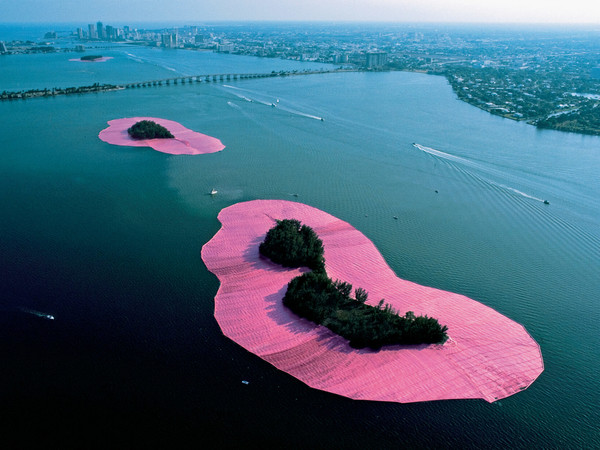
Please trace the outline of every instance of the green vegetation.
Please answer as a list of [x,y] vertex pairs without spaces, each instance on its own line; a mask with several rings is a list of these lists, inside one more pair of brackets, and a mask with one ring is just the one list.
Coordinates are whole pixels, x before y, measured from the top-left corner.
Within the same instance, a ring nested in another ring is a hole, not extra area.
[[259,250],[261,254],[267,257],[273,261],[286,267],[299,267],[304,266],[316,271],[325,272],[322,242],[311,228],[305,225],[301,225],[299,221],[295,220],[282,220],[277,222],[277,225],[268,231],[264,242],[260,244]]
[[63,95],[80,94],[95,92],[95,93],[113,91],[122,89],[120,86],[107,84],[100,85],[99,83],[95,83],[94,85],[88,86],[61,88],[56,87],[51,89],[46,88],[44,89],[33,89],[25,91],[20,91],[12,92],[4,91],[0,93],[0,101],[7,100],[25,99]]
[[92,61],[103,58],[102,57],[102,55],[88,55],[80,57],[80,60],[85,61]]
[[[541,78],[534,70],[501,68],[448,68],[445,74],[458,97],[462,100],[496,115],[517,120],[523,120],[538,127],[595,135],[600,135],[600,97],[597,93],[600,85],[597,81],[580,77],[565,77],[563,71],[553,74],[549,73]],[[577,94],[578,92],[591,94]]]
[[164,127],[158,124],[153,121],[147,120],[143,120],[136,123],[131,127],[127,130],[129,135],[134,139],[154,139],[159,138],[163,139],[168,138],[174,138],[174,136]]
[[599,103],[590,100],[586,102],[581,102],[579,108],[559,114],[553,115],[539,120],[535,123],[538,128],[546,128],[564,131],[578,132],[585,134],[600,135],[600,110]]
[[282,303],[296,314],[328,328],[349,341],[351,347],[378,349],[385,345],[443,343],[447,338],[447,326],[441,326],[436,319],[425,316],[416,316],[410,310],[402,317],[381,300],[376,307],[365,304],[369,296],[363,288],[357,288],[352,298],[352,285],[338,280],[334,281],[327,276],[324,265],[322,242],[311,228],[295,220],[281,220],[268,232],[264,242],[259,247],[260,253],[287,267],[307,266],[315,270],[297,277],[290,282]]

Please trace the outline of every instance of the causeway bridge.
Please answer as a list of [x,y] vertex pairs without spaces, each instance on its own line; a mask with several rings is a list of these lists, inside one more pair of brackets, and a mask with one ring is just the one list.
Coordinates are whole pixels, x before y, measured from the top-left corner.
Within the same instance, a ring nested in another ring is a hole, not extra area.
[[118,86],[126,89],[156,86],[162,86],[174,84],[211,83],[215,83],[238,80],[291,76],[329,73],[355,71],[347,69],[330,70],[294,71],[290,72],[285,71],[264,73],[232,73],[208,74],[181,76],[122,84]]
[[26,91],[5,92],[0,92],[0,101],[8,100],[58,96],[63,95],[105,92],[126,89],[183,84],[202,83],[220,83],[228,81],[253,79],[305,75],[361,71],[358,69],[338,69],[324,70],[286,71],[263,73],[232,73],[212,74],[190,75],[144,81],[125,83],[117,85],[96,83],[90,86],[85,86],[65,88],[39,89],[33,89]]

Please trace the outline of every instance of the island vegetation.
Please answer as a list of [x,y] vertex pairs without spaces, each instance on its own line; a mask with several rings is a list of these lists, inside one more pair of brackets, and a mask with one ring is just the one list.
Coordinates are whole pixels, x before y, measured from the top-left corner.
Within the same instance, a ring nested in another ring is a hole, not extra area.
[[0,93],[0,101],[21,99],[20,100],[43,97],[52,97],[62,95],[80,94],[106,92],[120,90],[124,88],[117,85],[95,83],[90,86],[60,88],[56,87],[51,89],[46,88],[42,89],[33,89],[25,91],[4,91]]
[[127,130],[128,134],[134,139],[161,139],[174,138],[170,131],[163,126],[153,121],[149,120],[143,120],[136,123]]
[[276,226],[270,229],[267,233],[264,242],[260,244],[259,252],[273,261],[285,267],[299,267],[304,266],[318,272],[325,272],[324,258],[323,255],[324,251],[322,242],[312,228],[301,224],[298,220],[290,219],[278,221]]
[[356,288],[352,297],[353,286],[349,283],[330,279],[326,273],[322,242],[311,228],[294,219],[280,220],[267,234],[264,241],[259,248],[259,252],[273,261],[288,267],[306,266],[314,270],[295,278],[290,282],[282,303],[296,314],[326,327],[349,341],[350,347],[380,349],[383,345],[406,344],[422,344],[443,343],[447,338],[447,326],[441,326],[436,319],[426,316],[417,316],[410,310],[404,315],[399,314],[389,305],[385,305],[383,298],[376,307],[366,304],[369,295],[363,288]]
[[81,61],[93,61],[98,60],[102,58],[102,55],[85,55],[80,58]]

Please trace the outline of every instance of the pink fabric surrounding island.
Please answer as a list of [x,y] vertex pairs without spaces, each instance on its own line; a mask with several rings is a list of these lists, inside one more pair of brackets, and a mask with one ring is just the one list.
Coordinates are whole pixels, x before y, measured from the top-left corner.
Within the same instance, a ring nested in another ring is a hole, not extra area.
[[93,62],[104,62],[108,60],[113,59],[113,57],[101,57],[96,59],[90,60],[83,60],[79,58],[75,58],[69,59],[69,61],[74,62],[88,62],[86,63]]
[[[202,257],[208,269],[222,282],[215,298],[215,316],[224,334],[246,349],[312,387],[355,399],[401,402],[481,398],[491,402],[511,395],[528,387],[543,371],[543,362],[539,346],[521,325],[480,303],[461,295],[423,286],[398,278],[370,240],[349,224],[313,207],[288,201],[258,200],[236,204],[222,210],[218,216],[223,228],[202,248]],[[286,269],[259,255],[258,246],[277,219],[295,218],[313,228],[323,241],[327,272],[331,278],[350,282],[355,288],[362,287],[369,293],[369,303],[376,304],[382,297],[399,312],[413,311],[418,315],[425,314],[448,326],[450,339],[444,345],[388,346],[378,351],[352,349],[343,338],[290,312],[281,302],[289,281],[307,269]]]
[[[193,155],[213,153],[223,150],[225,147],[219,139],[187,129],[182,125],[177,122],[165,119],[148,117],[132,117],[112,120],[108,122],[109,127],[103,130],[99,134],[99,138],[108,143],[116,145],[142,147],[150,147],[160,152],[179,155]],[[136,140],[132,139],[126,130],[136,123],[143,120],[148,120],[153,121],[167,128],[175,137],[171,139],[158,139]]]

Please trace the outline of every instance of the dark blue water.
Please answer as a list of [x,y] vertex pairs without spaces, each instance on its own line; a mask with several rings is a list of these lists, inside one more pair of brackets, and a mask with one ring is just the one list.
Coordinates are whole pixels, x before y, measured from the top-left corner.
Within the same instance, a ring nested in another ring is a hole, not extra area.
[[[600,138],[548,131],[494,117],[457,100],[443,78],[411,73],[353,73],[149,88],[91,95],[0,103],[1,132],[0,194],[0,324],[2,431],[20,437],[24,446],[43,439],[77,447],[207,445],[225,447],[262,446],[290,448],[599,448],[598,322],[600,230]],[[348,221],[372,239],[399,277],[464,294],[490,306],[525,326],[541,346],[546,370],[528,390],[493,404],[473,400],[401,404],[353,401],[310,389],[224,338],[212,315],[218,282],[202,263],[199,250],[218,230],[217,212],[236,202],[260,198],[296,199]],[[163,117],[221,139],[227,147],[222,153],[192,157],[167,155],[145,149],[111,146],[96,137],[110,119],[137,115]],[[139,62],[138,74],[145,78],[169,63],[180,74],[198,61],[184,53],[181,60],[149,57]],[[205,59],[207,72],[235,62],[234,58],[211,54]],[[106,76],[119,77],[129,60],[116,58]],[[31,310],[54,315],[54,321],[31,314]],[[415,149],[413,141],[432,150]],[[279,100],[277,109],[266,105]]]

